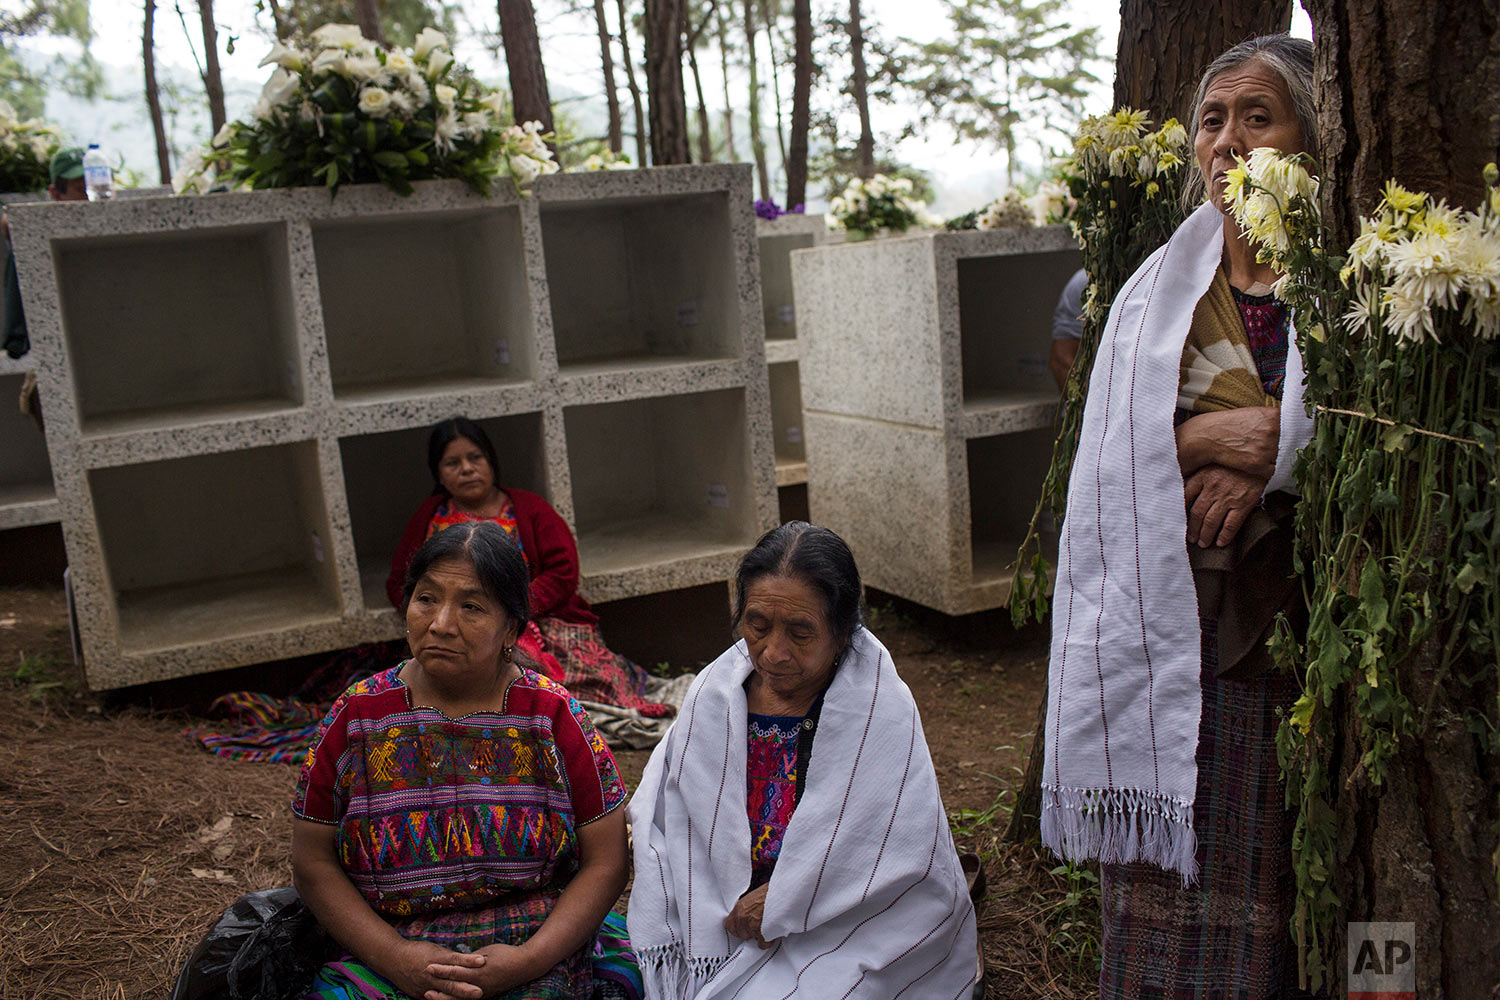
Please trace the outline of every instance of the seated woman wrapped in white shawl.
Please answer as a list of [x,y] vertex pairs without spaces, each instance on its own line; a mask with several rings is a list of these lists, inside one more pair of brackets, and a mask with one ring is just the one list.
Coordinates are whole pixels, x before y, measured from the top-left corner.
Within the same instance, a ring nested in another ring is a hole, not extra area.
[[769,532],[743,560],[736,577],[734,623],[743,638],[699,674],[668,737],[655,750],[630,805],[636,868],[627,921],[650,1000],[707,1000],[733,997],[966,998],[979,976],[975,915],[953,845],[915,703],[883,645],[861,625],[859,572],[845,543],[829,530],[794,521]]

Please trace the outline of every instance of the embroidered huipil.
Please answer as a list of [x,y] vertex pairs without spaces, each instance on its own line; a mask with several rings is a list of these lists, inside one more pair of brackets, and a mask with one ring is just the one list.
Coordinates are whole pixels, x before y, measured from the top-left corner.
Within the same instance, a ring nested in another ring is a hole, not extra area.
[[804,719],[800,716],[792,717],[749,713],[747,731],[747,816],[750,824],[752,845],[751,858],[752,869],[751,888],[768,882],[780,852],[785,832],[796,805],[795,796],[798,739]]

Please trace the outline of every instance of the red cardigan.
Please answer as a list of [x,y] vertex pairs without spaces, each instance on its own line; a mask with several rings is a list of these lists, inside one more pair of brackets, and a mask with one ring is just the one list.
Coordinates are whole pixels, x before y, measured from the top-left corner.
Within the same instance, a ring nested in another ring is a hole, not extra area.
[[[555,618],[575,624],[592,624],[598,621],[587,602],[578,593],[579,563],[575,541],[567,524],[542,496],[521,489],[502,487],[509,496],[517,523],[520,542],[529,564],[531,614],[534,619]],[[400,610],[406,570],[415,554],[427,537],[429,522],[439,506],[450,498],[445,492],[430,495],[410,518],[392,560],[386,587],[391,603]]]

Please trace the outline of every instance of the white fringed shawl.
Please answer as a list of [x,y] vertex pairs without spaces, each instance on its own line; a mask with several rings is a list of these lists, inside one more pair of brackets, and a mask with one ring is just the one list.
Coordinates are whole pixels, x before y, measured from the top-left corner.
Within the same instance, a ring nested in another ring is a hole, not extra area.
[[788,827],[766,899],[761,934],[774,945],[766,950],[728,934],[722,922],[750,883],[751,838],[746,810],[747,706],[743,684],[753,668],[741,641],[700,672],[673,727],[654,752],[628,808],[634,839],[635,875],[628,916],[631,944],[640,959],[648,1000],[750,1000],[917,997],[950,1000],[967,996],[977,978],[976,921],[952,842],[915,703],[882,644],[861,627],[825,696],[802,797]]
[[[1144,860],[1181,873],[1185,883],[1196,879],[1196,839],[1192,826],[1201,699],[1201,637],[1195,589],[1187,555],[1184,485],[1178,463],[1173,422],[1183,350],[1193,312],[1221,264],[1224,217],[1211,205],[1203,205],[1129,279],[1111,309],[1091,377],[1060,540],[1051,652],[1041,827],[1044,844],[1065,858],[1113,863]],[[1312,423],[1303,410],[1303,362],[1293,335],[1288,351],[1276,471],[1266,490],[1289,489],[1294,452],[1309,440]]]

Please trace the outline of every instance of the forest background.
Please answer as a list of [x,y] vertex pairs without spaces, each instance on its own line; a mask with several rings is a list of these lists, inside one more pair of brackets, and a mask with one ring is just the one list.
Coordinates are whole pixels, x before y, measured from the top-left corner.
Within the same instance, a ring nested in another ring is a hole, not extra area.
[[[863,0],[859,3],[877,169],[912,176],[935,214],[947,217],[979,208],[1013,186],[1028,189],[1043,177],[1084,115],[1110,111],[1120,5],[1109,0]],[[0,0],[0,94],[21,112],[57,122],[71,143],[99,142],[135,184],[160,182],[143,78],[143,0]],[[794,31],[792,0],[687,0],[687,36],[697,35],[696,57],[709,123],[709,150],[714,161],[753,161],[750,119],[757,116],[770,196],[786,202],[785,152],[792,112]],[[640,164],[625,63],[630,62],[645,103],[646,75],[643,0],[534,0],[536,25],[552,103],[563,138],[574,145],[608,147],[609,126],[596,7],[602,7],[609,33],[625,156]],[[850,174],[861,125],[853,97],[848,0],[812,0],[813,64],[807,210],[820,212]],[[171,164],[213,135],[201,0],[156,0],[152,49]],[[450,34],[457,55],[485,84],[509,88],[506,61],[495,0],[379,0],[384,30],[398,42],[430,23]],[[268,0],[210,0],[224,108],[230,120],[246,117],[270,70],[256,67],[275,39]],[[1011,160],[995,109],[1007,105],[1003,69],[977,87],[966,104],[943,73],[955,63],[956,15],[987,18],[970,36],[1032,54],[1011,76],[1016,116]],[[300,7],[314,25],[326,19],[356,20],[349,0],[282,0],[282,12]],[[683,59],[692,157],[703,160],[694,82]],[[746,10],[754,12],[755,109]],[[1297,6],[1292,33],[1310,38],[1307,15]]]

